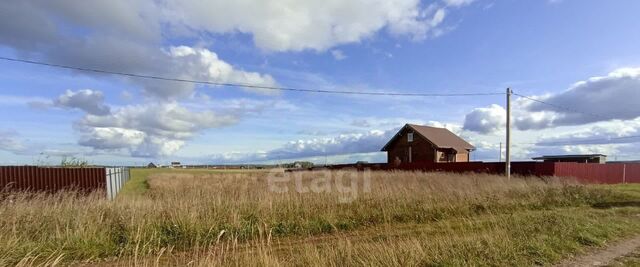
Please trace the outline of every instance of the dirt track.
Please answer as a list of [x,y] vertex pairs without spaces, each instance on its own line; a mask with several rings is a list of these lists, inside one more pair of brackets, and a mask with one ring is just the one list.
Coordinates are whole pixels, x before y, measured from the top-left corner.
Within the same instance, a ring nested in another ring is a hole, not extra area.
[[615,259],[631,253],[635,250],[640,247],[640,235],[611,245],[588,254],[575,257],[567,260],[555,266],[569,267],[570,266],[604,266],[612,263]]

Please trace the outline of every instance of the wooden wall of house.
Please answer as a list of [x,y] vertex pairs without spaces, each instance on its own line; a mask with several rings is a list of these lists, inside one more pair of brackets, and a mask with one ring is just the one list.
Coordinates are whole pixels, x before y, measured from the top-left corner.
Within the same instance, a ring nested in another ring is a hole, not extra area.
[[469,157],[469,153],[463,153],[459,152],[456,156],[456,162],[468,162],[470,161]]
[[468,162],[470,161],[468,152],[456,153],[455,156],[450,156],[450,154],[455,152],[448,150],[437,150],[436,153],[436,162]]
[[431,143],[416,133],[414,133],[413,142],[408,142],[407,135],[407,129],[405,128],[401,134],[402,135],[389,145],[387,155],[388,163],[394,163],[397,156],[404,163],[409,163],[409,147],[411,147],[412,158],[412,162],[435,162],[435,150]]

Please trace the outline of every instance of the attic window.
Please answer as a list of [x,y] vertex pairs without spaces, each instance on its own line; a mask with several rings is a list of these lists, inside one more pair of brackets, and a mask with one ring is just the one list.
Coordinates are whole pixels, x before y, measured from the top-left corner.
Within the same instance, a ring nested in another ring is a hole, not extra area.
[[407,136],[407,141],[409,142],[413,142],[413,133],[408,133]]

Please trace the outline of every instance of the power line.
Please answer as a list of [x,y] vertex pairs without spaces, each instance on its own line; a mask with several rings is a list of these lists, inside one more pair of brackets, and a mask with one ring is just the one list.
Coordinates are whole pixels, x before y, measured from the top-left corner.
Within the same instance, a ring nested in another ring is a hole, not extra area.
[[333,90],[311,89],[285,87],[267,86],[253,84],[214,82],[210,81],[194,80],[159,76],[138,74],[89,68],[43,62],[5,57],[0,56],[0,60],[52,67],[88,72],[116,75],[136,78],[140,78],[167,81],[199,84],[221,86],[240,87],[279,91],[288,91],[314,93],[339,94],[360,95],[385,96],[411,96],[434,97],[474,96],[485,96],[504,95],[504,93],[483,93],[479,92],[471,93],[405,93],[383,92],[349,91]]
[[516,93],[513,93],[513,94],[526,99],[553,107],[558,109],[562,109],[568,111],[576,113],[579,113],[606,120],[610,119],[612,119],[598,114],[586,112],[566,107],[536,99],[532,97],[527,96]]

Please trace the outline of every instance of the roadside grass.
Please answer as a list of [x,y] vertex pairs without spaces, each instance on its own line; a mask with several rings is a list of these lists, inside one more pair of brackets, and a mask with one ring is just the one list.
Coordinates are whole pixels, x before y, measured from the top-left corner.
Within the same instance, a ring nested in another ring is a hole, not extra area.
[[[280,183],[278,189],[287,188],[287,192],[275,192],[267,172],[256,173],[183,170],[134,170],[125,192],[114,201],[107,201],[99,194],[84,196],[69,192],[52,195],[16,194],[0,198],[0,266],[63,263],[133,262],[164,261],[190,259],[205,265],[369,265],[459,265],[546,264],[588,246],[600,246],[608,240],[639,232],[639,207],[628,204],[638,200],[636,193],[638,186],[585,186],[535,178],[518,178],[508,181],[499,176],[484,175],[407,172],[375,172],[370,175],[369,192],[361,172],[298,173],[296,178]],[[353,179],[334,180],[326,179],[327,175]],[[318,193],[299,193],[297,187]],[[605,203],[620,203],[611,207]]]

